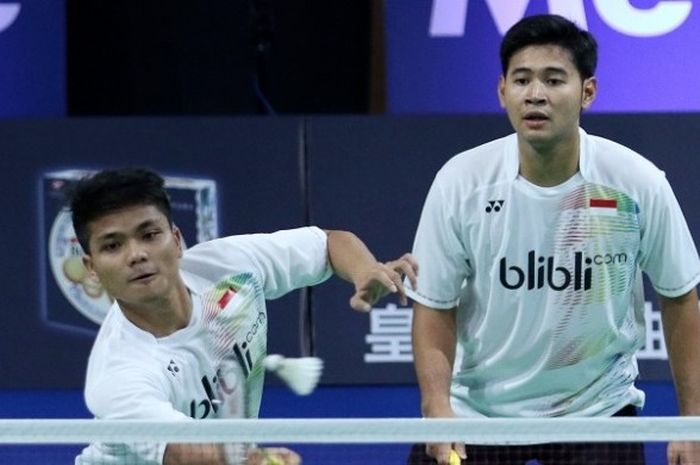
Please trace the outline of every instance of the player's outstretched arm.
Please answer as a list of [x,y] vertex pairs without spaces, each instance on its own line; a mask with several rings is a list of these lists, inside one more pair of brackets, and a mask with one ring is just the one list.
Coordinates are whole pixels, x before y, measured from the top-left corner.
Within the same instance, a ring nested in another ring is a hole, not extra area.
[[[421,409],[424,418],[449,418],[455,416],[450,403],[450,389],[456,344],[456,308],[437,310],[416,302],[414,303],[412,335],[414,362],[421,394]],[[426,445],[426,453],[437,461],[438,465],[448,465],[450,461],[450,452],[453,448],[461,458],[466,458],[464,443],[434,443]]]
[[[695,289],[682,296],[673,298],[659,296],[665,340],[671,369],[675,386],[680,415],[700,415],[700,315],[697,293]],[[686,465],[694,463],[700,463],[700,442],[671,442],[668,447],[668,463],[674,465]]]
[[[295,452],[289,449],[280,447],[266,448],[252,448],[246,449],[239,445],[235,445],[231,448],[218,444],[168,444],[163,461],[164,465],[301,465],[301,457]],[[230,452],[236,448],[242,455]]]
[[369,311],[374,303],[389,293],[398,293],[402,305],[406,305],[407,301],[403,285],[403,277],[406,276],[415,289],[418,267],[412,256],[408,253],[395,260],[384,263],[378,262],[363,242],[351,232],[333,230],[328,232],[328,252],[329,260],[336,274],[342,278],[354,284],[355,292],[350,301],[351,308],[361,311]]
[[166,448],[163,460],[163,465],[181,465],[185,464],[192,465],[227,465],[224,449],[220,445],[214,444],[168,444]]

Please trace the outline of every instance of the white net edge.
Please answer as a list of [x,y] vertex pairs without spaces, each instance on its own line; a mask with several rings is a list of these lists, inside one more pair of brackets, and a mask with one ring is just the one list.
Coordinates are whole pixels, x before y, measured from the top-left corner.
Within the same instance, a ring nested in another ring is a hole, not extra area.
[[172,442],[189,443],[246,442],[262,444],[273,443],[351,444],[368,443],[416,443],[458,441],[498,444],[556,442],[633,442],[700,441],[700,417],[643,417],[617,418],[546,418],[530,419],[514,418],[465,419],[373,418],[335,419],[262,419],[179,421],[62,419],[22,419],[0,420],[0,444],[80,444],[94,442]]

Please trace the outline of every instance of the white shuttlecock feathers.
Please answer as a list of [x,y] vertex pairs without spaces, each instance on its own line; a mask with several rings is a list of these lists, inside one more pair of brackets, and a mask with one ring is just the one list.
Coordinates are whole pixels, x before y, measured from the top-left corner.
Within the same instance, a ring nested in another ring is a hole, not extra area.
[[317,357],[288,358],[275,354],[265,356],[263,363],[265,368],[269,371],[274,373],[288,385],[292,391],[299,395],[307,395],[311,393],[317,385],[321,375],[323,367],[323,361]]

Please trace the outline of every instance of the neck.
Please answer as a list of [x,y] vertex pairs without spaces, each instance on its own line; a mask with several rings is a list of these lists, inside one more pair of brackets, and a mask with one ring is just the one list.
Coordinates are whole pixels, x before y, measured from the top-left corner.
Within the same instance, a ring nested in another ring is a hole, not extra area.
[[518,138],[520,169],[520,174],[531,183],[544,187],[551,187],[561,184],[573,176],[579,169],[579,155],[580,147],[578,131],[575,137],[569,140],[551,144],[536,144]]
[[187,326],[190,320],[192,309],[192,303],[190,294],[184,282],[179,283],[172,295],[147,302],[141,302],[134,304],[118,301],[120,308],[127,319],[139,328],[152,334],[157,338],[167,336]]

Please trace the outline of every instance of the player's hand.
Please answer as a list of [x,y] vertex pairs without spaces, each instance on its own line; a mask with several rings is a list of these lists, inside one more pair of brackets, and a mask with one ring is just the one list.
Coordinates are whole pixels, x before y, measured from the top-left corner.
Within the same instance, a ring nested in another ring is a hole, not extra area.
[[281,447],[273,447],[269,448],[253,448],[248,451],[246,465],[301,465],[301,457],[295,452],[289,449]]
[[426,445],[426,454],[434,459],[438,465],[460,465],[462,461],[467,459],[464,443],[430,443]]
[[670,442],[667,449],[668,465],[691,465],[700,464],[700,442],[682,441],[677,441],[675,442]]
[[416,278],[418,271],[418,266],[411,254],[407,253],[398,259],[384,263],[377,262],[372,266],[360,273],[354,281],[356,293],[350,298],[350,306],[354,309],[360,311],[370,311],[373,304],[383,297],[390,293],[398,293],[400,304],[407,305],[407,299],[403,283],[404,275],[415,289],[417,284]]
[[[430,443],[426,444],[426,455],[434,459],[438,465],[460,465],[467,457],[465,446],[464,442],[457,442],[453,443]],[[426,418],[455,418],[455,414],[449,405],[449,401],[445,401],[437,403],[434,402],[430,403],[423,409],[423,416]]]

